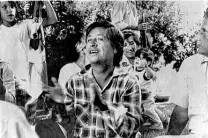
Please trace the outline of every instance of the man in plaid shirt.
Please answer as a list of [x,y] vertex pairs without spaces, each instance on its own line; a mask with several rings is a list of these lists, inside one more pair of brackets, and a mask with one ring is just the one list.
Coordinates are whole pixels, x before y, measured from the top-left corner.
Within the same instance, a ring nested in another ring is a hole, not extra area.
[[80,138],[135,138],[135,136],[138,131],[140,124],[140,116],[141,93],[139,84],[134,76],[129,75],[128,72],[123,72],[121,68],[119,68],[119,62],[121,61],[123,53],[123,47],[124,41],[121,33],[111,24],[105,21],[91,23],[86,31],[86,54],[92,67],[85,73],[79,73],[72,76],[67,83],[66,87],[67,89],[67,94],[60,91],[60,87],[55,79],[51,79],[54,83],[55,87],[50,87],[49,90],[51,98],[58,102],[65,103],[67,111],[75,111],[76,118],[76,122],[74,131],[74,135]]

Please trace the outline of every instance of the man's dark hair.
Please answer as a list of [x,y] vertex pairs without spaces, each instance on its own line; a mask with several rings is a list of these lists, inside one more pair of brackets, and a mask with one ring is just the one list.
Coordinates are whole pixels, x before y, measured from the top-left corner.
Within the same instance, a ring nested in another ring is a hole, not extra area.
[[80,43],[81,36],[80,36],[77,34],[68,34],[68,35],[65,40],[64,47],[65,51],[64,49],[64,53],[67,63],[69,63],[76,62],[79,58],[80,57],[80,53],[77,51],[76,44],[79,43]]
[[140,44],[139,36],[133,32],[131,31],[123,31],[124,39],[124,40],[127,39],[132,36],[134,41],[135,41],[136,45],[139,46]]
[[124,40],[121,32],[115,28],[116,27],[109,22],[107,21],[97,21],[99,22],[94,22],[87,27],[86,32],[86,40],[89,34],[94,28],[101,27],[106,29],[107,31],[106,36],[107,38],[110,42],[114,49],[115,48],[117,51],[118,52],[114,54],[114,58],[113,60],[114,66],[119,66],[120,61],[122,60],[123,52]]

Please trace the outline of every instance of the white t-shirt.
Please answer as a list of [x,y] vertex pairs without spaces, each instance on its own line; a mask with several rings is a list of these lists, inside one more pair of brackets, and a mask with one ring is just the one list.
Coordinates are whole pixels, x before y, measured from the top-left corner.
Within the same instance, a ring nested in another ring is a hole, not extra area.
[[66,84],[69,79],[72,75],[81,71],[81,69],[74,61],[73,63],[69,63],[63,66],[60,71],[59,76],[58,82],[63,89],[66,90],[65,87]]
[[189,128],[191,132],[192,133],[208,137],[208,130],[207,132],[208,124],[208,79],[207,75],[208,71],[208,58],[204,56],[199,54],[196,54],[184,60],[177,75],[177,84],[172,84],[176,86],[176,91],[171,95],[170,100],[171,102],[184,108],[188,108],[189,124]]
[[11,27],[7,27],[2,24],[1,26],[0,24],[0,58],[1,60],[9,63],[14,71],[14,74],[17,80],[21,81],[21,83],[24,82],[20,85],[24,85],[24,89],[29,90],[29,84],[28,86],[29,80],[29,51],[32,49],[29,47],[30,39],[30,30],[35,26],[32,26],[33,22],[33,20],[29,19],[25,20],[24,20],[17,24]]

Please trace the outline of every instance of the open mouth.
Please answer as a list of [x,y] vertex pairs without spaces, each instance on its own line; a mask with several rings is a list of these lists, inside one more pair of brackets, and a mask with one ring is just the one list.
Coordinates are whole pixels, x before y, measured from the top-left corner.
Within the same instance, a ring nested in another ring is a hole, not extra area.
[[88,53],[93,54],[95,54],[99,52],[96,50],[92,50]]

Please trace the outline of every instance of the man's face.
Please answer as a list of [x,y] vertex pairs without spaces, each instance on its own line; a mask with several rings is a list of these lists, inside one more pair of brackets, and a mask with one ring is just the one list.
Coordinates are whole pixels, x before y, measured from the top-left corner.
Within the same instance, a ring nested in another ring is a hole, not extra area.
[[200,36],[201,38],[201,46],[199,46],[198,52],[203,55],[208,55],[208,19],[207,18],[205,19],[204,20],[202,24]]
[[114,49],[111,45],[110,41],[107,39],[106,34],[106,29],[101,27],[97,27],[93,29],[92,29],[87,37],[86,54],[88,59],[91,64],[101,64],[105,63],[109,64],[109,62],[113,62],[114,54]]
[[16,14],[16,9],[14,4],[11,4],[7,1],[4,1],[0,2],[0,9],[1,19],[3,20],[3,24],[5,24],[5,25],[14,21]]
[[136,47],[137,47],[135,42],[133,38],[133,36],[132,36],[128,37],[128,38],[124,40],[124,53],[127,58],[131,58],[129,59],[135,58],[135,54],[137,49]]

